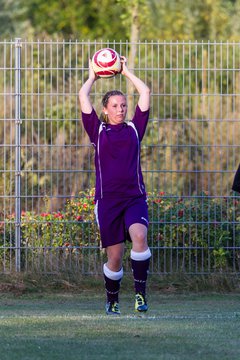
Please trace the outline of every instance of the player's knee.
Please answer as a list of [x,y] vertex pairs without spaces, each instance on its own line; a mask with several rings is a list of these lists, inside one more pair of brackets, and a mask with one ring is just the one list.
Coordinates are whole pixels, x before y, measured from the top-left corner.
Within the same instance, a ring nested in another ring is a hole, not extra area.
[[118,271],[122,266],[122,256],[119,255],[121,254],[115,254],[108,257],[107,266],[113,271]]
[[134,231],[133,236],[133,242],[136,242],[140,244],[145,244],[145,243],[147,239],[146,232],[141,229],[136,229],[138,230]]

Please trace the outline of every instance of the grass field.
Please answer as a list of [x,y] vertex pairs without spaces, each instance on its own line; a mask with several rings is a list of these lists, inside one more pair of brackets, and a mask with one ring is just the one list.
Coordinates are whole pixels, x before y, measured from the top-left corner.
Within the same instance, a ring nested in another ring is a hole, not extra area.
[[240,360],[240,293],[221,294],[207,293],[184,293],[164,294],[155,289],[149,293],[149,312],[143,316],[139,316],[133,312],[133,296],[132,291],[121,293],[121,317],[107,317],[104,312],[104,292],[98,290],[96,296],[91,289],[79,293],[66,292],[52,293],[15,294],[3,292],[0,295],[0,360],[36,360],[41,359],[72,360],[117,359],[126,360],[135,359],[139,360],[162,359],[166,360],[181,359],[188,360],[199,359],[204,360],[218,359]]

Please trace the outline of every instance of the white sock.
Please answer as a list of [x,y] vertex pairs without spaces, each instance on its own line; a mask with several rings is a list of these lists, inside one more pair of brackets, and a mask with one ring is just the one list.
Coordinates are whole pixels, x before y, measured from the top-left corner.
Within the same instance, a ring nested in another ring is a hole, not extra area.
[[143,261],[149,259],[151,256],[151,252],[149,248],[146,251],[142,252],[136,252],[132,250],[131,251],[131,255],[130,255],[132,260],[139,261]]
[[106,277],[112,280],[120,280],[123,276],[123,268],[121,268],[121,270],[117,272],[113,271],[108,268],[106,264],[104,264],[103,267],[103,271]]

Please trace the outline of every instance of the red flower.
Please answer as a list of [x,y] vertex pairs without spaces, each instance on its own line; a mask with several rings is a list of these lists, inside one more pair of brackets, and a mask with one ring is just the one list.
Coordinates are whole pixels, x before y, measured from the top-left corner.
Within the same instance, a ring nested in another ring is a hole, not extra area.
[[184,210],[179,210],[178,213],[178,217],[183,217],[184,213]]
[[46,217],[51,214],[48,213],[41,213],[40,216],[45,217]]
[[160,232],[158,235],[158,241],[162,241],[164,238],[164,237]]
[[69,247],[71,244],[69,242],[65,242],[67,243],[64,243],[63,247]]
[[57,214],[54,214],[54,218],[62,219],[64,217],[63,214],[59,213],[55,213]]

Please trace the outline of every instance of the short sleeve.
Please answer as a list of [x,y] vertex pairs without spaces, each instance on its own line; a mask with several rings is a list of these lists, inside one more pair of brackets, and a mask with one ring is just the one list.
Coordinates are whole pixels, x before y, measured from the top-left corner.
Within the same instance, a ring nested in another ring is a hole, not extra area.
[[141,141],[145,133],[145,132],[149,117],[149,110],[143,111],[142,112],[138,105],[137,104],[136,108],[135,113],[133,117],[132,121],[136,128],[139,136],[140,141]]
[[96,147],[98,138],[99,127],[101,123],[94,109],[93,109],[91,113],[90,114],[84,113],[82,111],[82,119],[83,125],[91,141]]

